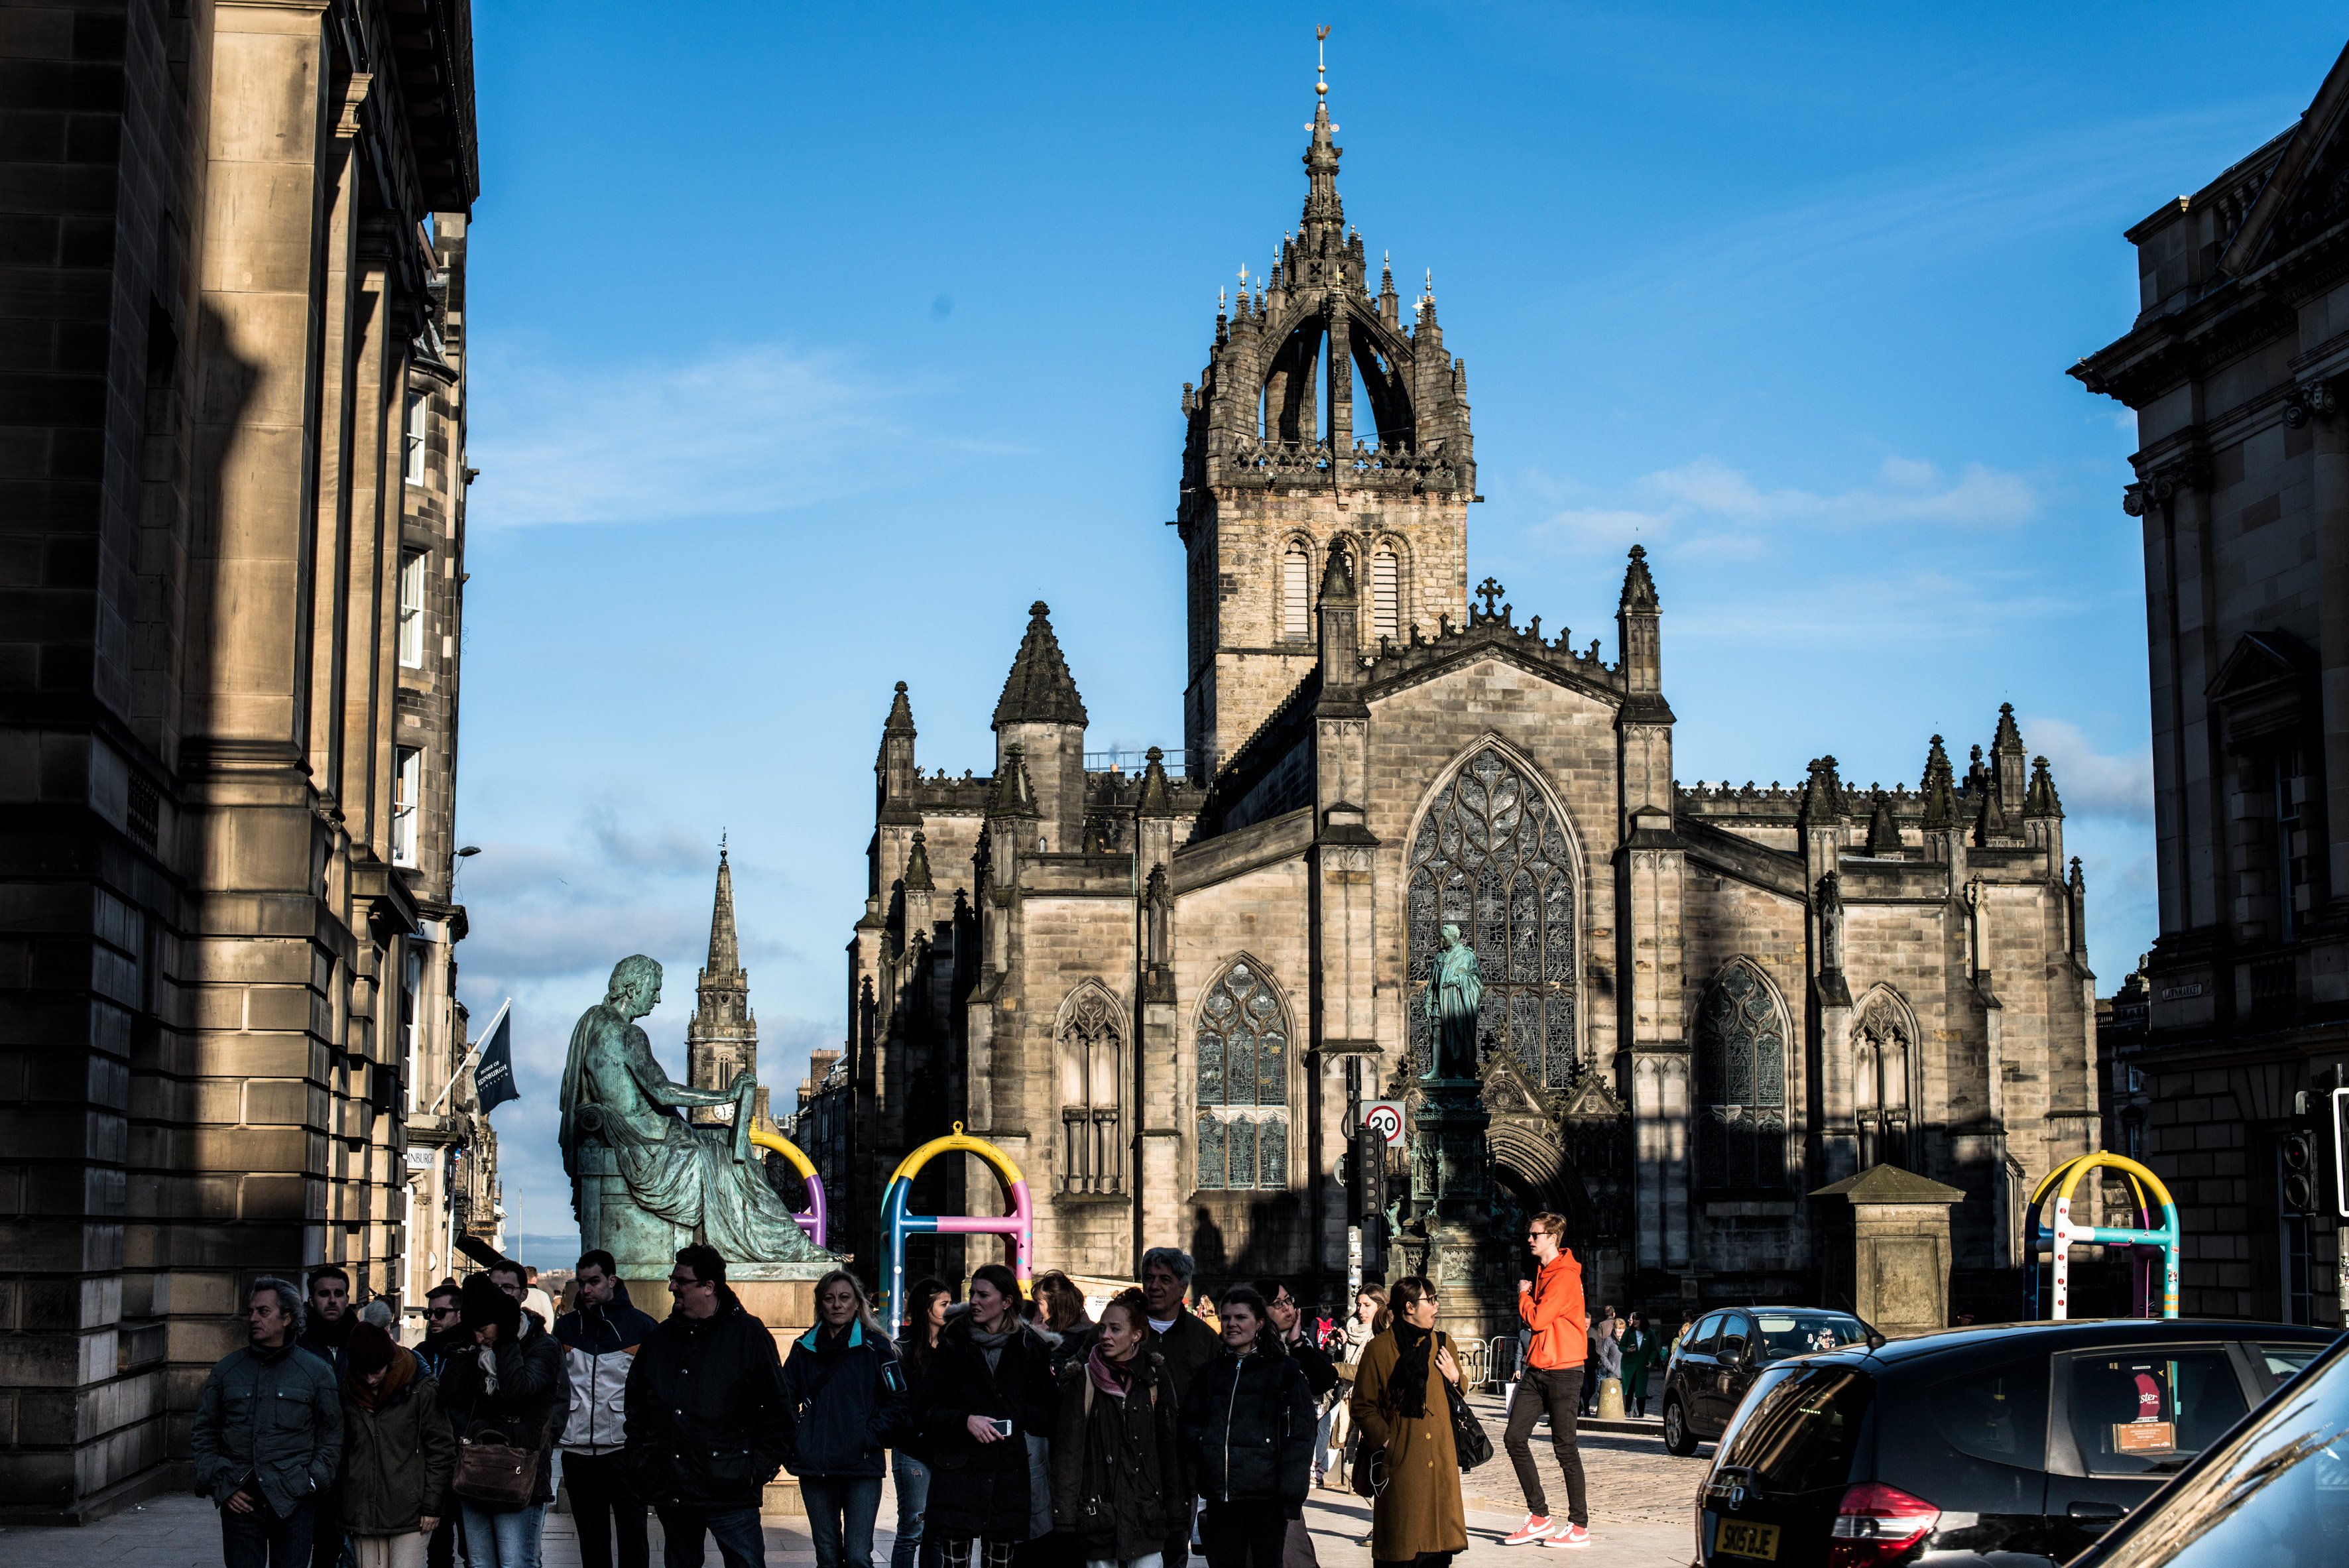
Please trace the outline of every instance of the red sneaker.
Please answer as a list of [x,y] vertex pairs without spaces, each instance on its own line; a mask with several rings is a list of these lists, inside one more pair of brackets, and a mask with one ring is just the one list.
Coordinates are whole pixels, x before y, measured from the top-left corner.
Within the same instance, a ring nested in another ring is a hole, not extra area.
[[1502,1544],[1510,1546],[1532,1543],[1542,1541],[1551,1536],[1556,1528],[1549,1516],[1528,1514],[1522,1525],[1515,1532],[1503,1539]]
[[1543,1546],[1565,1549],[1578,1549],[1590,1547],[1592,1538],[1586,1527],[1570,1524],[1557,1531],[1542,1542]]

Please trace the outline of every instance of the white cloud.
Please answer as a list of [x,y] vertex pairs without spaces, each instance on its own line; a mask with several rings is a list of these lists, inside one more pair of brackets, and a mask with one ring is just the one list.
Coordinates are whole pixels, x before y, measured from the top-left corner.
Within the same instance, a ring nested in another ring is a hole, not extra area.
[[2149,747],[2119,756],[2100,752],[2075,724],[2061,719],[2034,717],[2017,720],[2028,751],[2047,757],[2058,795],[2068,816],[2111,816],[2149,825],[2154,817],[2153,778]]
[[2013,527],[2036,516],[2042,502],[2037,488],[2025,477],[1970,462],[1952,479],[1931,462],[1896,457],[1885,459],[1873,482],[1826,493],[1788,487],[1765,489],[1746,473],[1707,456],[1634,480],[1622,504],[1562,510],[1533,531],[1568,546],[1615,546],[1634,536],[1652,545],[1674,543],[1676,552],[1748,558],[1764,553],[1774,540],[1804,530],[1839,531],[1889,525],[1989,529]]
[[641,521],[756,513],[801,507],[861,490],[918,464],[924,447],[943,452],[947,443],[924,440],[912,427],[911,408],[927,388],[874,376],[840,355],[769,344],[718,348],[691,362],[557,367],[511,358],[480,369],[471,449],[482,473],[473,494],[471,516],[487,526]]

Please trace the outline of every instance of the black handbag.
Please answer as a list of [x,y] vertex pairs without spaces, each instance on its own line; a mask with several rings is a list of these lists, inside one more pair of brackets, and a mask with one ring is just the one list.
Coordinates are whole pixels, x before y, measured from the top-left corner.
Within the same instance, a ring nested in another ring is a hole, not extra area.
[[1457,1387],[1447,1381],[1445,1389],[1459,1468],[1464,1472],[1490,1460],[1495,1452],[1478,1418]]
[[1357,1449],[1349,1474],[1350,1486],[1354,1492],[1365,1498],[1375,1499],[1383,1490],[1388,1481],[1383,1447],[1373,1448],[1361,1444]]

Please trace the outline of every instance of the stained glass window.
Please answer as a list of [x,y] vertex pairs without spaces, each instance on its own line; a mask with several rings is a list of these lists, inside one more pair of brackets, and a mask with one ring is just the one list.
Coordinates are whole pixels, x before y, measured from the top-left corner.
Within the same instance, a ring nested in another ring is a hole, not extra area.
[[1733,963],[1707,994],[1700,1010],[1696,1033],[1698,1176],[1701,1187],[1713,1190],[1777,1190],[1786,1186],[1786,1026],[1775,995],[1748,963]]
[[1506,1045],[1540,1082],[1563,1090],[1577,1072],[1575,888],[1564,828],[1547,796],[1495,747],[1485,747],[1468,760],[1430,806],[1413,841],[1405,897],[1409,938],[1409,1036],[1414,1071],[1426,1071],[1432,1044],[1423,1001],[1444,923],[1455,923],[1478,957],[1486,991],[1480,1021],[1479,1052]]
[[1288,1188],[1288,1030],[1283,1006],[1263,975],[1247,959],[1232,964],[1212,986],[1201,1007],[1195,1037],[1197,1056],[1196,1131],[1199,1189]]

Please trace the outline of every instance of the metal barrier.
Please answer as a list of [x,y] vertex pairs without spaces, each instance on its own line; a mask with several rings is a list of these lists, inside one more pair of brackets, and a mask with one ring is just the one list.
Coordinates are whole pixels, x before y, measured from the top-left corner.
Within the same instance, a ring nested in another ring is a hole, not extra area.
[[1486,1345],[1483,1341],[1472,1340],[1455,1343],[1454,1348],[1460,1367],[1464,1391],[1474,1392],[1486,1386],[1487,1379]]
[[1497,1384],[1514,1381],[1518,1374],[1518,1339],[1516,1335],[1495,1336],[1485,1344],[1484,1355],[1492,1382]]

